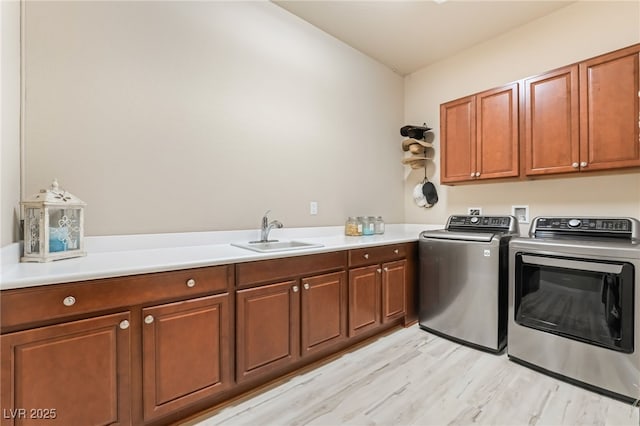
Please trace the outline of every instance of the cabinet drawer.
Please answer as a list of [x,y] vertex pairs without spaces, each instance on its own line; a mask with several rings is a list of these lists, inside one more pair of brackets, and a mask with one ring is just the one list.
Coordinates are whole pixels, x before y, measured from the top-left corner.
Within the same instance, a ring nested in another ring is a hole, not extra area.
[[267,260],[242,263],[236,265],[236,277],[238,287],[246,287],[258,284],[283,280],[307,275],[344,269],[346,264],[346,251],[336,251],[336,252]]
[[349,253],[349,267],[354,267],[378,263],[389,261],[406,257],[406,244],[395,244],[393,245],[389,245],[350,250]]
[[34,288],[3,291],[0,298],[2,332],[12,331],[23,325],[50,322],[55,319],[80,315],[140,304],[145,304],[163,300],[180,298],[207,293],[226,292],[231,287],[233,280],[233,269],[231,265],[211,267],[97,280],[65,284],[56,284]]

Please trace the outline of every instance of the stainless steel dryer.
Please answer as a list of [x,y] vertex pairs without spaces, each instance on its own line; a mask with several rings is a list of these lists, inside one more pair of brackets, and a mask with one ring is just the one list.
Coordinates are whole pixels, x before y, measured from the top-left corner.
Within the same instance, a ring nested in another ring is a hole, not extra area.
[[625,401],[637,403],[640,399],[640,329],[639,325],[640,301],[637,285],[640,275],[640,221],[634,218],[608,217],[537,217],[532,223],[528,238],[515,238],[510,242],[509,257],[509,339],[508,356],[512,360],[576,384]]
[[421,232],[419,239],[419,326],[425,330],[461,343],[491,352],[500,352],[505,348],[507,337],[508,255],[508,243],[513,236],[519,236],[518,222],[514,216],[477,216],[455,215],[448,218],[446,229]]

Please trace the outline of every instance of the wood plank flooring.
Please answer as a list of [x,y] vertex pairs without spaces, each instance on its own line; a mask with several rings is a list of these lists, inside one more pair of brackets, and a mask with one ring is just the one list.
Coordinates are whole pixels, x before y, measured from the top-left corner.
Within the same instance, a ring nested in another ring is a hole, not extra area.
[[638,408],[555,379],[508,360],[506,353],[495,355],[476,350],[427,333],[415,326],[404,329],[398,329],[316,368],[279,382],[235,401],[222,409],[209,412],[182,424],[186,426],[239,425],[512,425],[620,425],[639,426],[640,420]]

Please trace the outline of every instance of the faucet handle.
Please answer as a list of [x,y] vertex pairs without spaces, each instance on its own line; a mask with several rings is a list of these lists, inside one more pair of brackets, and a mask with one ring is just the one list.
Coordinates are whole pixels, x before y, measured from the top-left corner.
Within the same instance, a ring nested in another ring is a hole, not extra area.
[[264,230],[268,225],[268,214],[269,214],[271,210],[267,210],[263,216],[262,219],[262,225],[261,225]]

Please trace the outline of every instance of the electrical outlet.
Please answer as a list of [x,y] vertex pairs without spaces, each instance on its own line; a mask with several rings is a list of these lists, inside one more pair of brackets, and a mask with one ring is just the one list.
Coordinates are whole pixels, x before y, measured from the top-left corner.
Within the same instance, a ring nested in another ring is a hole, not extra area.
[[314,201],[311,201],[310,204],[310,215],[317,215],[318,213],[318,202]]
[[468,215],[482,216],[482,208],[480,207],[469,207],[468,210]]

